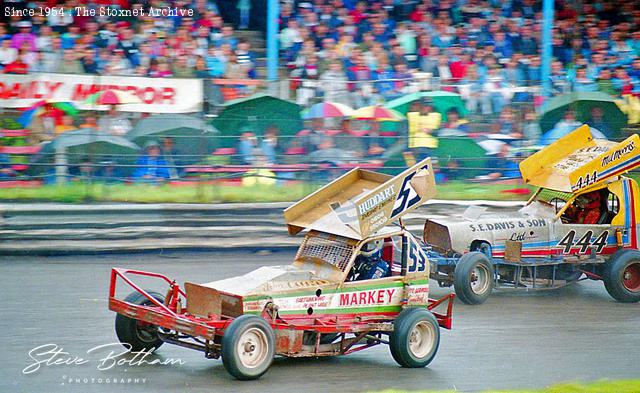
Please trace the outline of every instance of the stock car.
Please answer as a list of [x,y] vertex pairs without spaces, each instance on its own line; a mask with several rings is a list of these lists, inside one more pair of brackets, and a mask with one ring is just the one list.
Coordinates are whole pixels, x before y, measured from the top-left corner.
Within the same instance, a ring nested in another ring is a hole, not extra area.
[[[588,126],[584,125],[521,162],[520,169],[525,183],[539,187],[526,205],[515,215],[504,217],[490,216],[480,209],[468,209],[463,220],[426,220],[423,236],[431,265],[431,277],[442,286],[454,286],[457,297],[467,304],[481,304],[488,298],[494,288],[532,290],[553,289],[585,279],[602,280],[608,293],[616,300],[622,302],[638,302],[640,298],[640,253],[638,249],[638,227],[637,218],[640,213],[639,189],[636,180],[622,175],[640,165],[639,137],[636,133],[620,143],[594,139]],[[600,207],[594,213],[595,224],[575,222],[575,211],[585,207],[584,201],[595,192],[599,195]]]
[[[313,357],[343,355],[386,343],[395,361],[403,367],[426,367],[435,357],[440,341],[440,327],[451,329],[453,293],[435,301],[429,298],[429,264],[420,240],[403,228],[400,217],[420,205],[435,194],[435,183],[430,160],[426,159],[393,178],[383,174],[357,169],[351,171],[285,210],[284,215],[291,235],[307,231],[292,264],[284,266],[267,266],[240,276],[201,284],[186,282],[182,288],[172,279],[162,274],[119,268],[112,268],[109,296],[109,308],[117,313],[115,327],[119,340],[133,351],[154,351],[165,342],[204,352],[207,358],[221,358],[225,369],[238,380],[257,379],[267,371],[275,355],[291,357]],[[380,258],[391,267],[386,277],[364,280],[351,280],[351,272],[363,247],[374,242],[380,245]],[[133,278],[155,278],[167,292],[142,289]],[[133,288],[133,292],[122,299],[122,286]]]

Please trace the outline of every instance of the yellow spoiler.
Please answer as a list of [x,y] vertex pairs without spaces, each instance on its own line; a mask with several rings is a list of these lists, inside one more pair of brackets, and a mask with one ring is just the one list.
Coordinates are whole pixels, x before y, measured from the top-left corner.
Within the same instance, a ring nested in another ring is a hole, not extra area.
[[305,229],[310,229],[359,240],[366,238],[391,222],[417,207],[435,195],[435,180],[430,158],[427,158],[404,171],[395,177],[358,168],[354,169],[286,209],[284,215],[290,235],[294,235]]
[[636,133],[620,143],[594,139],[588,125],[583,125],[524,160],[520,164],[520,169],[523,179],[527,184],[564,192],[576,192],[606,181],[622,174],[640,165],[640,138]]

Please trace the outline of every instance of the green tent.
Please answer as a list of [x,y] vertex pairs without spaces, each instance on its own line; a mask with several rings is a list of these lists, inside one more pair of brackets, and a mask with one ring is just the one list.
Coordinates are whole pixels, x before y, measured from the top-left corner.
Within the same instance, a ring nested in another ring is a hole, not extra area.
[[273,126],[277,127],[281,136],[292,136],[302,129],[303,125],[300,115],[301,107],[295,103],[265,94],[256,94],[249,97],[226,102],[220,115],[212,120],[212,124],[220,131],[222,136],[220,146],[225,147],[235,147],[242,132],[252,132],[257,135],[261,135],[269,127]]
[[405,115],[409,112],[410,107],[412,103],[425,97],[432,98],[435,110],[442,114],[444,120],[446,121],[446,112],[452,108],[456,108],[460,112],[461,118],[465,116],[467,112],[463,101],[460,95],[455,93],[444,91],[431,91],[427,92],[421,92],[408,94],[393,100],[385,104],[385,107],[393,109]]
[[[616,103],[614,98],[608,94],[601,92],[575,92],[554,97],[548,100],[542,108],[542,114],[540,117],[540,125],[542,134],[554,128],[556,124],[563,118],[565,112],[570,109],[576,111],[576,121],[586,123],[591,117],[591,110],[597,107],[601,108],[604,114],[603,117],[613,132],[613,135],[606,135],[611,138],[619,137],[620,129],[627,125],[627,117],[621,110]],[[606,134],[606,130],[599,130]]]

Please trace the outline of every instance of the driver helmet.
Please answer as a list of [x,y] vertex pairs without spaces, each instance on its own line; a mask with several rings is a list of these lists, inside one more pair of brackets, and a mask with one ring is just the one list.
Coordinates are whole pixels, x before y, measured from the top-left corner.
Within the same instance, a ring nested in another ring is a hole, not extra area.
[[362,248],[360,252],[363,256],[368,258],[377,257],[381,257],[381,253],[383,244],[383,239],[378,239],[366,243]]

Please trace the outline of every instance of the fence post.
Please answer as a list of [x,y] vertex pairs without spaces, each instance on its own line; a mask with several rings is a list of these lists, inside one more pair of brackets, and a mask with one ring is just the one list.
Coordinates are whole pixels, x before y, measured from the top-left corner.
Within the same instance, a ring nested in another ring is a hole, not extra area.
[[67,161],[66,148],[61,146],[56,145],[55,152],[55,162],[56,184],[62,184],[66,183],[67,176],[68,172]]

